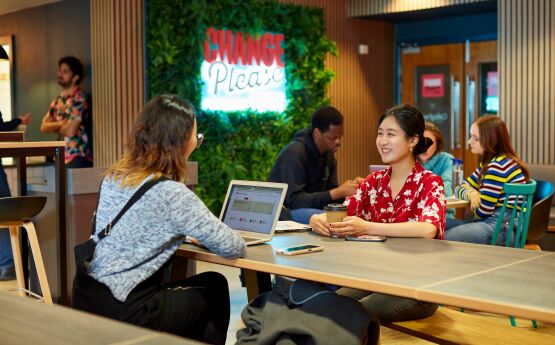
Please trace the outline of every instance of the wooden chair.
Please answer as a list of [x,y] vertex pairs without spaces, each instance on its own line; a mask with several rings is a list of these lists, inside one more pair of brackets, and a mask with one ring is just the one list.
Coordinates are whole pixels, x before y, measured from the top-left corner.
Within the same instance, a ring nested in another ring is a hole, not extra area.
[[21,197],[12,197],[0,198],[0,227],[8,227],[9,229],[14,261],[17,283],[16,291],[19,291],[23,297],[26,293],[40,298],[41,297],[25,289],[25,285],[22,265],[21,246],[19,234],[20,229],[23,228],[27,231],[28,238],[36,269],[42,294],[42,300],[48,304],[53,304],[40,248],[35,227],[31,219],[43,210],[47,198],[43,196],[23,196]]
[[[518,248],[523,248],[527,237],[529,223],[532,211],[533,198],[537,185],[536,181],[531,179],[527,184],[516,183],[504,183],[504,191],[506,195],[496,227],[492,236],[491,245],[496,245],[499,234],[504,221],[504,217],[509,198],[514,197],[515,199],[514,206],[510,216],[508,229],[506,237],[505,246],[510,248],[511,244],[512,233],[511,229],[514,229],[514,240],[513,247]],[[513,316],[509,316],[512,327],[516,327],[516,321]],[[535,320],[531,320],[535,329],[537,326]]]

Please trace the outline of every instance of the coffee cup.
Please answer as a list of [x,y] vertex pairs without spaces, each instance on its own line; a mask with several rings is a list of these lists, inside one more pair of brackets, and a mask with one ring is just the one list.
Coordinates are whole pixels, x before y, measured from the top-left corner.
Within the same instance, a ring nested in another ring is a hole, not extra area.
[[337,203],[332,203],[334,204],[329,204],[325,206],[324,211],[326,212],[327,222],[329,223],[333,223],[342,221],[343,218],[347,216],[347,208],[345,205]]

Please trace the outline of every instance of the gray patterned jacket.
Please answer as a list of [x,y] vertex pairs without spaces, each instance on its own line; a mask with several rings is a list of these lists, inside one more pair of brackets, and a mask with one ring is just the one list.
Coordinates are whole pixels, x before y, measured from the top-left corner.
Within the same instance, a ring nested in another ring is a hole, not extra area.
[[[174,253],[187,236],[195,237],[212,252],[225,257],[231,258],[244,256],[246,247],[244,241],[210,212],[200,199],[183,184],[173,181],[165,181],[159,183],[146,192],[121,218],[112,229],[110,234],[97,244],[89,272],[92,277],[108,286],[115,298],[124,302],[131,291],[140,283],[156,272]],[[123,188],[116,182],[110,179],[104,179],[101,187],[99,203],[97,210],[96,228],[93,240],[98,241],[96,234],[104,228],[119,212],[137,189],[152,177],[147,177],[137,188]]]

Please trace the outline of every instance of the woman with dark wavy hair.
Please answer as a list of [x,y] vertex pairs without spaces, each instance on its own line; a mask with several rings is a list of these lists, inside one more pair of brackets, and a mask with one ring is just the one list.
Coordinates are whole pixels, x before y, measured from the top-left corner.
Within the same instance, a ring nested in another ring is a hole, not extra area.
[[[458,220],[450,220],[448,229],[445,235],[445,239],[449,240],[482,244],[490,244],[506,195],[503,189],[504,183],[526,183],[529,179],[529,173],[523,162],[519,158],[511,144],[509,133],[505,124],[498,116],[482,116],[472,124],[468,142],[471,152],[480,156],[480,162],[478,167],[455,191],[458,198],[470,201],[474,216],[474,221],[470,223]],[[508,230],[507,222],[503,222],[504,226],[501,230],[497,239],[497,245],[504,245]],[[509,199],[504,217],[508,220],[514,206],[514,200]]]
[[[75,308],[142,326],[214,344],[225,344],[230,314],[230,303],[227,281],[220,273],[205,272],[178,282],[168,283],[167,277],[170,259],[188,235],[193,237],[214,253],[229,258],[241,257],[245,254],[245,244],[243,240],[211,213],[198,197],[184,183],[186,176],[186,162],[189,156],[200,144],[202,137],[198,136],[195,112],[190,104],[174,95],[160,95],[151,100],[142,111],[128,139],[123,157],[109,169],[102,183],[92,239],[97,243],[93,258],[86,272],[93,279],[87,284],[81,284],[77,277],[74,283],[73,304]],[[136,191],[146,184],[156,180],[163,180],[154,185],[127,210],[115,225],[111,226],[116,216]],[[98,237],[108,225],[109,235]]]
[[[359,186],[356,194],[347,198],[344,203],[347,207],[347,216],[340,222],[328,223],[325,214],[311,216],[310,224],[314,232],[324,236],[335,236],[342,237],[353,236],[376,235],[391,237],[418,237],[442,239],[445,225],[446,201],[443,184],[440,177],[424,169],[418,161],[417,157],[428,149],[431,142],[424,137],[425,123],[422,115],[415,107],[404,104],[389,109],[379,118],[376,144],[383,162],[390,165],[389,169],[377,171],[369,175]],[[421,318],[432,315],[437,309],[438,305],[410,299],[351,289],[343,288],[337,292],[359,300],[370,313],[377,314],[381,322],[391,322]]]

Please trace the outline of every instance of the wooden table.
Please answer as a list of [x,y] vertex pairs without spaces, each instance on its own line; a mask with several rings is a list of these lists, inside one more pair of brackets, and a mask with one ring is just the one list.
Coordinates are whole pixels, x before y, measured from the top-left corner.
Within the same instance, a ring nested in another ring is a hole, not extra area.
[[[58,302],[66,304],[69,304],[67,292],[67,267],[66,263],[67,259],[66,246],[66,204],[65,200],[66,190],[66,176],[64,158],[64,141],[47,141],[43,142],[0,142],[0,157],[13,157],[17,159],[20,194],[23,196],[27,195],[27,180],[26,157],[39,156],[55,156],[56,201],[58,217],[58,225],[57,240],[59,251],[57,258],[57,266],[59,270],[59,278],[57,282],[60,293]],[[23,266],[24,268],[28,267],[28,255],[27,247],[23,246],[22,254]],[[26,286],[28,281],[28,270],[24,269]],[[23,236],[22,243],[27,243],[26,238],[26,233],[22,232]]]
[[[247,256],[242,259],[227,260],[189,244],[182,245],[177,254],[192,259],[246,269],[249,299],[269,288],[269,273],[360,289],[501,314],[533,319],[554,323],[555,319],[555,253],[427,239],[390,238],[384,243],[362,242],[353,242],[323,237],[310,233],[275,235],[269,244],[248,247]],[[320,244],[325,247],[323,252],[288,257],[275,254],[274,249],[308,243]]]
[[159,332],[79,311],[67,307],[56,305],[48,305],[29,298],[20,297],[16,295],[0,292],[0,335],[1,343],[14,345],[41,344],[164,344],[198,345],[202,343],[199,342]]
[[452,198],[448,198],[446,207],[449,208],[465,208],[470,205],[470,202],[468,200],[456,199]]

